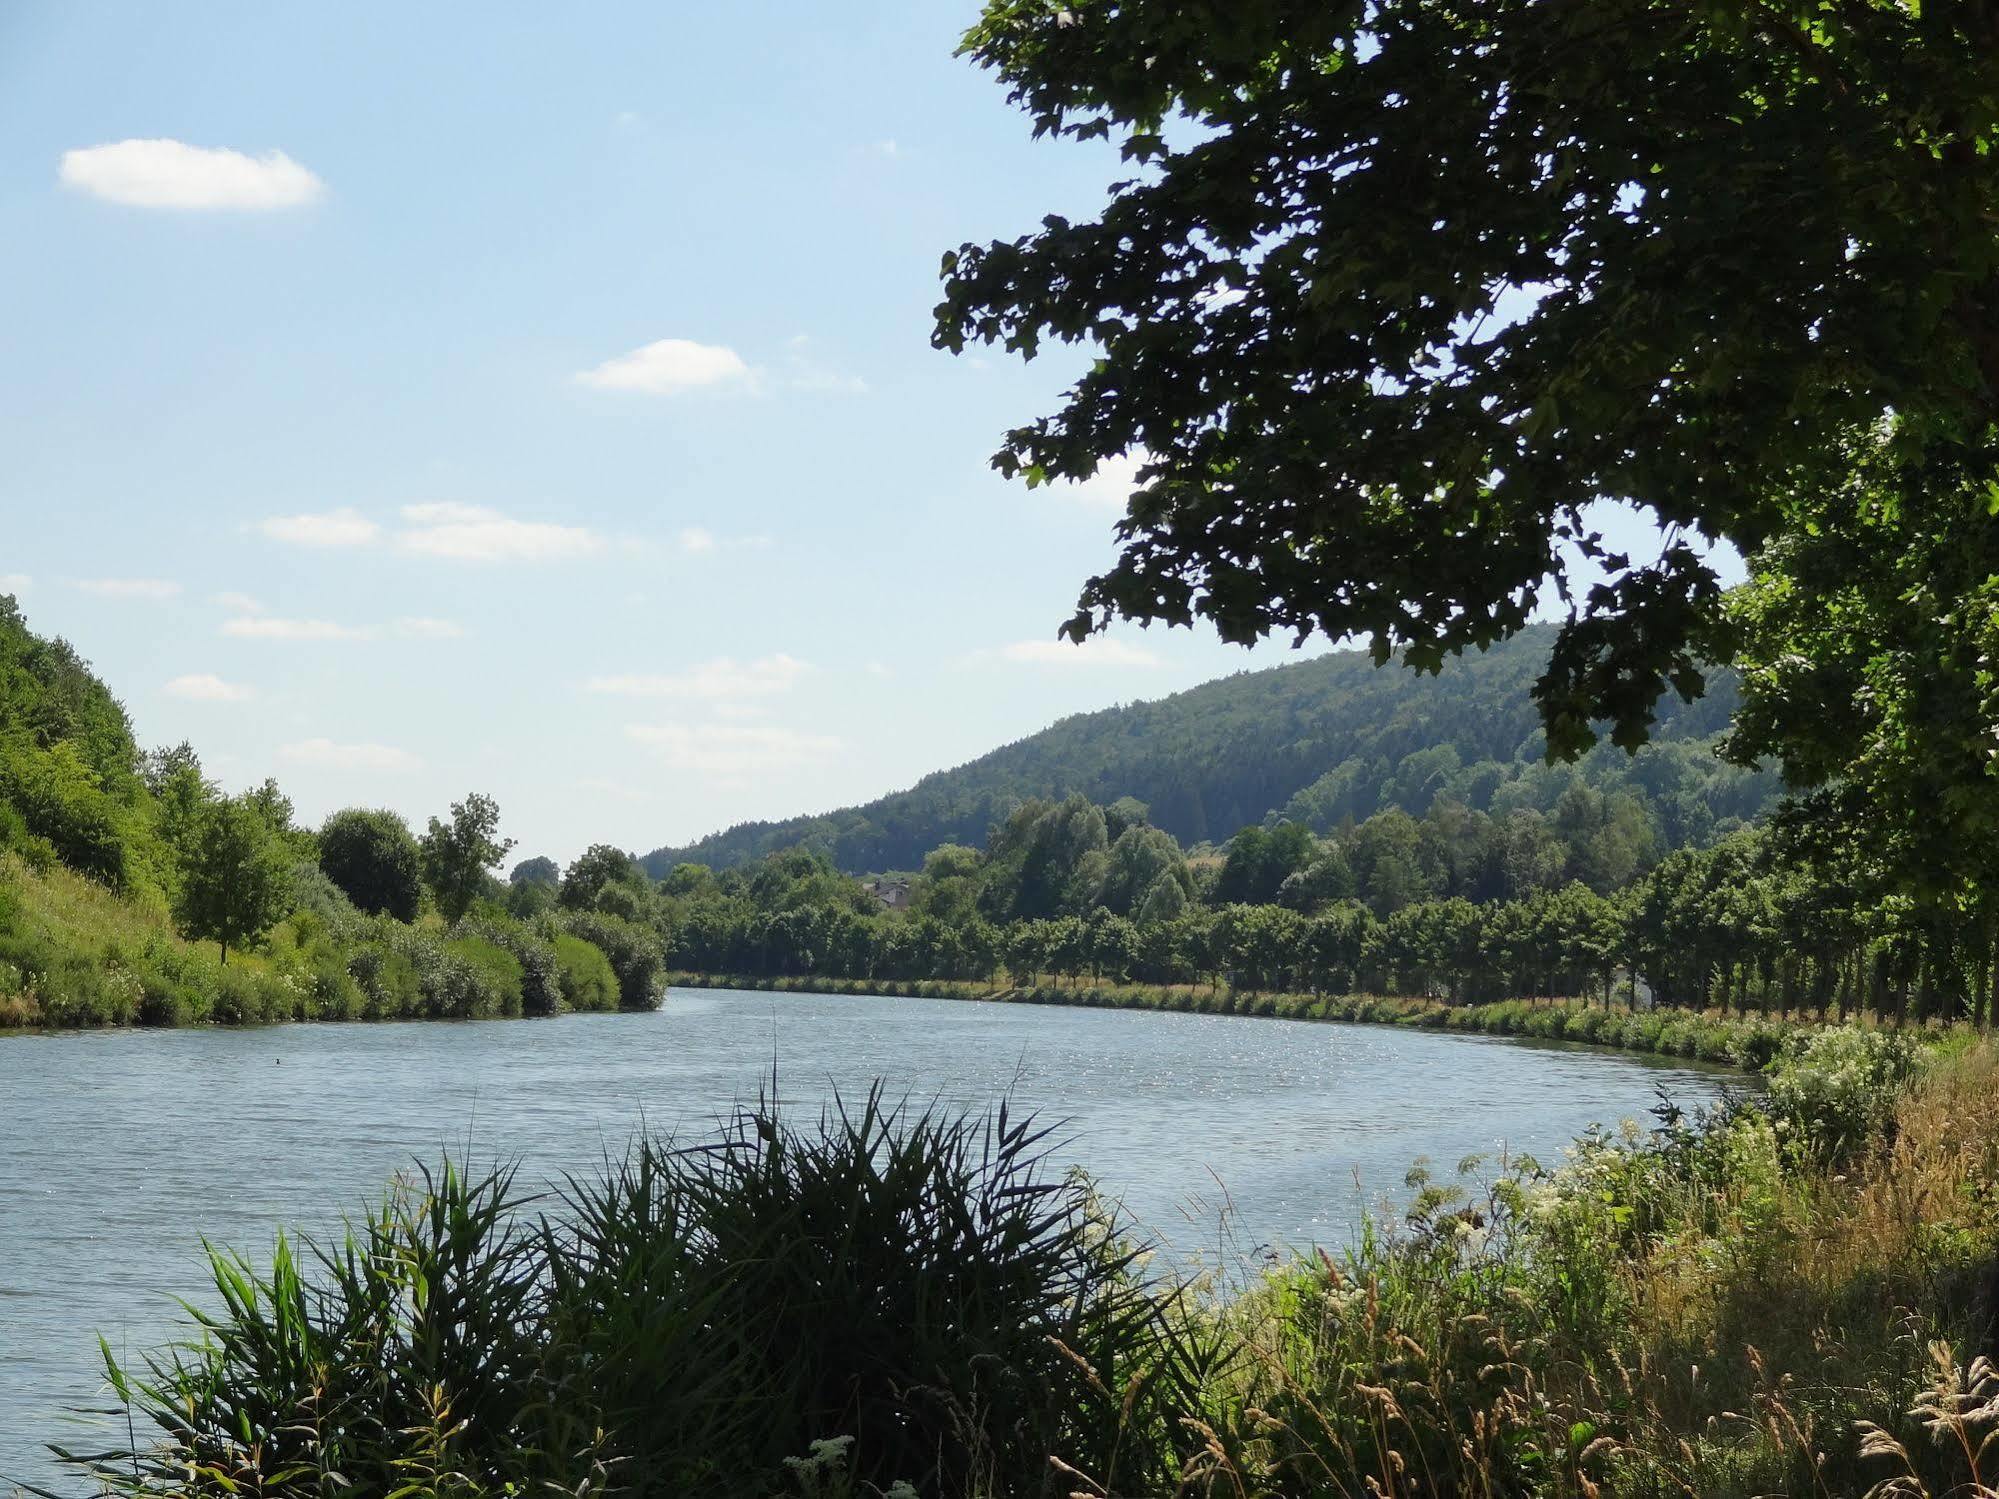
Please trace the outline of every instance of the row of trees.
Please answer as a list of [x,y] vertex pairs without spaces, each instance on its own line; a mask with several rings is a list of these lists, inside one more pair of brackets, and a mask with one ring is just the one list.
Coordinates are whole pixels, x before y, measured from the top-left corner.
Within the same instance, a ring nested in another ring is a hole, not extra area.
[[67,867],[105,886],[146,919],[168,916],[184,937],[214,943],[214,958],[112,929],[31,926],[12,903],[0,902],[0,1000],[47,1023],[529,1014],[656,1004],[666,955],[656,929],[572,908],[521,919],[491,872],[512,847],[491,797],[470,794],[417,832],[390,811],[358,808],[336,812],[316,829],[299,824],[293,804],[273,780],[234,796],[221,791],[188,744],[142,754],[120,703],[65,642],[35,637],[12,599],[0,595],[0,848],[34,868]]
[[[1296,867],[1313,870],[1338,844],[1294,857],[1282,852],[1302,840],[1285,828],[1246,830],[1221,865],[1197,872],[1169,862],[1149,887],[1132,849],[1157,846],[1135,822],[1111,846],[1126,850],[1099,888],[1112,898],[1050,915],[990,917],[981,876],[1014,890],[1021,871],[1019,826],[997,826],[987,853],[951,846],[928,859],[907,911],[891,911],[815,852],[797,849],[741,871],[682,864],[657,884],[616,850],[598,849],[578,865],[592,876],[545,885],[540,900],[602,902],[656,930],[674,967],[696,972],[879,979],[1126,981],[1299,991],[1422,994],[1459,1002],[1510,996],[1636,996],[1662,1005],[1873,1014],[1886,1019],[1989,1018],[1995,931],[1974,912],[1945,925],[1880,881],[1836,881],[1803,863],[1783,830],[1741,829],[1705,848],[1675,851],[1639,878],[1608,892],[1571,879],[1498,900],[1431,894],[1380,910],[1348,892],[1297,900]],[[1022,818],[1030,826],[1074,830],[1081,814],[1066,804]],[[1294,872],[1256,885],[1236,863],[1259,869],[1274,859]],[[1160,899],[1184,879],[1209,898]],[[1111,821],[1134,814],[1129,808],[1098,809]],[[1148,893],[1119,908],[1134,887]]]

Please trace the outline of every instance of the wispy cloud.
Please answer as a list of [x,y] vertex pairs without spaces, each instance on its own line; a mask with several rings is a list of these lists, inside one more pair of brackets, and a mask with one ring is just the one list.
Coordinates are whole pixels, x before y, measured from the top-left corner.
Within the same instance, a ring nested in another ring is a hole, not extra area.
[[656,752],[668,767],[684,770],[729,775],[776,771],[798,767],[842,750],[842,743],[835,737],[770,726],[708,723],[701,724],[629,725],[626,736]]
[[802,333],[790,338],[785,368],[785,383],[789,388],[809,393],[861,395],[869,392],[868,383],[859,376],[829,368],[817,360],[809,351],[814,344],[810,336]]
[[80,580],[75,585],[80,591],[99,597],[162,601],[178,597],[183,588],[177,581],[143,578],[104,578]]
[[397,635],[409,639],[462,639],[467,633],[463,626],[452,620],[426,617],[407,617],[396,620],[394,628]]
[[167,695],[185,700],[208,702],[240,702],[250,700],[255,694],[249,685],[231,683],[213,674],[187,674],[169,680],[162,689]]
[[604,539],[589,528],[519,520],[482,506],[443,502],[404,506],[401,513],[408,527],[397,535],[396,544],[403,552],[475,562],[548,561],[590,556],[604,549]]
[[675,338],[659,339],[575,375],[576,382],[595,389],[668,396],[706,387],[748,384],[753,376],[750,366],[731,348]]
[[287,618],[264,616],[240,616],[226,621],[222,627],[222,634],[237,638],[288,641],[317,641],[358,640],[370,638],[372,632],[366,629],[318,619]]
[[1016,642],[999,648],[994,654],[1000,659],[1014,664],[1047,665],[1072,668],[1151,669],[1163,664],[1158,656],[1139,647],[1114,639],[1096,637],[1082,645],[1056,640],[1032,640]]
[[410,640],[439,640],[463,638],[468,632],[457,621],[432,617],[410,616],[398,618],[388,625],[353,625],[321,619],[276,617],[247,613],[225,621],[221,633],[236,638],[281,641],[367,641],[390,636]]
[[0,592],[17,593],[25,591],[32,587],[33,581],[31,576],[25,573],[13,572],[0,575]]
[[782,652],[743,663],[724,656],[673,674],[602,675],[587,680],[586,691],[617,696],[709,700],[765,696],[789,690],[810,668],[806,663]]
[[265,606],[260,600],[247,594],[238,592],[223,592],[211,596],[210,603],[237,614],[259,614],[264,612]]
[[307,205],[324,195],[324,184],[314,173],[279,150],[253,156],[232,149],[197,147],[174,139],[134,139],[65,151],[58,172],[63,185],[104,200],[130,206],[199,210],[273,210]]
[[360,769],[382,772],[403,772],[421,768],[422,762],[418,756],[401,748],[373,743],[338,743],[326,738],[313,738],[281,746],[278,752],[282,759],[295,764],[317,768],[345,770]]
[[342,507],[331,511],[269,517],[257,523],[255,529],[268,538],[290,544],[321,548],[338,548],[364,546],[375,540],[380,532],[379,524],[350,507]]
[[679,551],[691,555],[699,555],[732,550],[761,550],[771,546],[771,538],[764,534],[728,536],[719,535],[708,527],[696,525],[683,528],[673,543]]

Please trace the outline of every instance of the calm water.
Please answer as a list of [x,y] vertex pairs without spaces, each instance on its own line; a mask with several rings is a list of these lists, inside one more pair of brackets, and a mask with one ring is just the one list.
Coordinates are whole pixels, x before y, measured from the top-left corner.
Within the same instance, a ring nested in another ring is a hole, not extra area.
[[151,1347],[176,1326],[175,1296],[202,1297],[200,1238],[260,1252],[277,1224],[321,1225],[372,1195],[401,1166],[468,1143],[476,1158],[521,1157],[534,1181],[588,1166],[640,1125],[696,1131],[756,1090],[775,1060],[784,1096],[801,1102],[860,1092],[879,1074],[920,1097],[982,1108],[1003,1093],[1068,1124],[1064,1150],[1182,1255],[1344,1241],[1361,1217],[1398,1193],[1410,1162],[1427,1155],[1449,1171],[1464,1154],[1501,1147],[1550,1154],[1589,1124],[1645,1115],[1661,1086],[1685,1104],[1709,1099],[1731,1080],[1721,1074],[1588,1051],[1384,1028],[905,999],[770,995],[676,991],[659,1013],[499,1023],[288,1026],[255,1031],[128,1032],[0,1039],[0,1478],[42,1483],[59,1480],[40,1448],[51,1439],[89,1448],[103,1439],[63,1413],[99,1397],[96,1331],[121,1351]]

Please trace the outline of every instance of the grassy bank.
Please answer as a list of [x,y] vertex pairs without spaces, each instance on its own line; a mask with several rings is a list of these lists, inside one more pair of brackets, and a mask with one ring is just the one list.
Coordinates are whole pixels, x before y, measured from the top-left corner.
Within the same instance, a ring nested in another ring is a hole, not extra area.
[[111,1375],[141,1438],[83,1464],[114,1493],[277,1496],[542,1493],[742,1496],[1341,1496],[1990,1495],[1981,1444],[1999,1413],[1999,1382],[1990,1371],[1999,1222],[1999,1050],[1966,1036],[1920,1048],[1910,1037],[1843,1027],[1785,1038],[1766,1093],[1700,1119],[1663,1113],[1651,1130],[1585,1137],[1559,1164],[1466,1162],[1451,1182],[1413,1176],[1407,1216],[1336,1252],[1227,1280],[1171,1285],[1148,1273],[1143,1244],[1015,1118],[899,1112],[874,1099],[816,1125],[761,1107],[695,1148],[649,1141],[553,1201],[524,1199],[511,1179],[444,1170],[405,1184],[337,1245],[281,1246],[268,1268],[218,1258],[215,1312],[191,1344]]
[[15,855],[0,853],[0,1029],[267,1023],[284,1021],[489,1018],[617,1008],[621,976],[599,948],[562,931],[537,929],[484,912],[450,927],[434,916],[413,923],[363,916],[322,881],[306,892],[310,903],[275,924],[253,950],[232,950],[225,964],[215,943],[192,943],[179,936],[162,902],[124,896],[58,865],[38,870]]
[[[976,1001],[1259,1016],[1292,1020],[1389,1024],[1493,1035],[1585,1042],[1639,1053],[1688,1058],[1753,1070],[1766,1066],[1792,1038],[1822,1028],[1825,1023],[1804,1014],[1791,1018],[1663,1008],[1640,1011],[1572,1000],[1506,1000],[1480,1004],[1450,1005],[1430,999],[1357,995],[1325,996],[1122,984],[1013,986],[942,980],[882,981],[673,973],[668,987],[741,989],[783,992],[908,996]],[[1938,1037],[1948,1032],[1931,1029],[1921,1033]]]

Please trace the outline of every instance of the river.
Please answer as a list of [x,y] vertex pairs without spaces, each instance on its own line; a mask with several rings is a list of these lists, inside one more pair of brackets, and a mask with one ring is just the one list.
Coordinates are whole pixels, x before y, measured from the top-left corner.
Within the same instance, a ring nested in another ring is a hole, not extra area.
[[251,1030],[128,1031],[0,1038],[0,1492],[21,1481],[81,1491],[43,1456],[47,1441],[91,1449],[110,1438],[67,1412],[102,1400],[95,1334],[123,1353],[152,1347],[181,1324],[175,1297],[205,1298],[201,1238],[261,1256],[278,1225],[328,1226],[412,1161],[468,1149],[476,1161],[518,1157],[533,1182],[589,1167],[641,1127],[693,1136],[775,1073],[783,1099],[809,1104],[889,1078],[894,1093],[982,1109],[1009,1091],[1018,1104],[1064,1124],[1060,1159],[1084,1166],[1182,1261],[1345,1242],[1364,1215],[1405,1192],[1403,1175],[1421,1157],[1446,1176],[1470,1152],[1554,1153],[1591,1123],[1645,1117],[1661,1087],[1684,1106],[1713,1100],[1733,1079],[1714,1070],[1567,1047],[1383,1027],[914,999],[675,991],[657,1013],[478,1023],[293,1025]]

